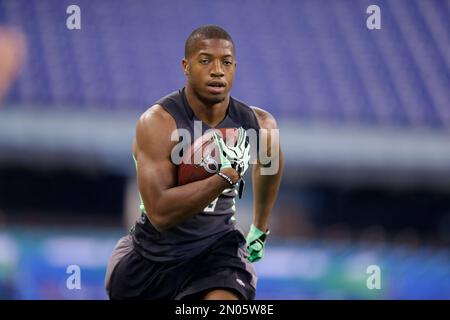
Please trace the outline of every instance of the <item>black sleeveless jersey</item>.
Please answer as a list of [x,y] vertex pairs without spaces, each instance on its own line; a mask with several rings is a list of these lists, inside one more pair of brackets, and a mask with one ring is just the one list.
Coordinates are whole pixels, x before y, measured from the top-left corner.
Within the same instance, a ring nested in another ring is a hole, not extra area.
[[[202,211],[178,225],[161,232],[157,231],[151,223],[146,213],[145,207],[141,200],[141,215],[132,229],[132,233],[135,249],[145,257],[154,261],[164,262],[175,261],[195,256],[201,252],[226,233],[234,229],[235,199],[237,191],[234,187],[225,190],[209,205]],[[194,138],[194,126],[201,124],[202,134],[211,127],[201,121],[194,115],[193,111],[189,105],[183,88],[170,94],[156,102],[164,108],[176,121],[177,129],[184,129],[189,131],[190,135]],[[242,127],[247,130],[252,129],[259,133],[259,126],[255,114],[249,106],[231,97],[224,121],[214,128],[237,128]],[[178,200],[182,202],[183,198]]]

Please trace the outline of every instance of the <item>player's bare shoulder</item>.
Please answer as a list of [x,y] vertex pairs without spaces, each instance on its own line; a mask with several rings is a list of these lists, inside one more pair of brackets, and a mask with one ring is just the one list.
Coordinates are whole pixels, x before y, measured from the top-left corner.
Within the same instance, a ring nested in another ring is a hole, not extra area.
[[267,129],[276,129],[277,127],[277,123],[275,119],[272,114],[271,114],[267,111],[261,108],[254,106],[250,106],[253,111],[258,121],[260,128]]
[[155,104],[148,109],[142,114],[137,122],[135,139],[133,143],[133,153],[136,157],[138,154],[138,149],[143,150],[147,150],[156,148],[160,148],[169,150],[172,146],[171,136],[173,132],[176,132],[176,123],[173,117],[159,104]]
[[[261,129],[260,134],[260,145],[259,143],[260,152],[258,155],[258,159],[260,160],[259,156],[262,154],[269,156],[270,155],[271,160],[267,164],[263,164],[264,167],[270,166],[273,161],[274,160],[278,159],[281,154],[280,141],[278,126],[276,121],[274,117],[267,111],[257,107],[251,106],[252,109],[258,121],[258,123]],[[274,153],[273,150],[279,150]]]

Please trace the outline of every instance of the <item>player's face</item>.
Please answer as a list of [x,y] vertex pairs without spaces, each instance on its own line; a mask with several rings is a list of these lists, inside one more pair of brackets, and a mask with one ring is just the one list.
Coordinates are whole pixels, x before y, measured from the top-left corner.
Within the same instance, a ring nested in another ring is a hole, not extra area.
[[233,45],[229,41],[221,39],[208,39],[206,40],[198,40],[197,44],[193,53],[188,59],[183,60],[184,71],[187,76],[188,85],[192,88],[199,98],[208,103],[214,104],[222,102],[229,95],[233,82],[236,65],[234,57]]

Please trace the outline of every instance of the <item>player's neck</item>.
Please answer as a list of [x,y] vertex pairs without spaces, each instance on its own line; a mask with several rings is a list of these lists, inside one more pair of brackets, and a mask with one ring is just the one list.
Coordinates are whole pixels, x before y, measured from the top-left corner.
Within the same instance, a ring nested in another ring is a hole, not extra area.
[[229,94],[223,101],[215,104],[209,104],[201,99],[191,90],[186,86],[185,95],[186,93],[186,98],[190,106],[194,113],[197,118],[211,127],[214,127],[221,123],[226,116],[230,98]]

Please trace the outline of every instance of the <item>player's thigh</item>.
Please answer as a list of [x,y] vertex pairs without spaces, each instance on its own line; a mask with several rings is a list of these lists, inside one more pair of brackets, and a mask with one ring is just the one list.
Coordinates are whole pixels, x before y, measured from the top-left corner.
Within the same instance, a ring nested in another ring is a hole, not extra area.
[[[257,279],[254,268],[247,259],[248,255],[245,250],[245,242],[240,234],[233,231],[224,237],[218,240],[215,246],[199,257],[195,259],[196,266],[188,281],[186,281],[177,295],[177,299],[190,299],[190,297],[196,297],[201,299],[205,297],[204,293],[219,290],[225,290],[236,295],[239,299],[253,300],[255,296],[255,291]],[[216,296],[217,292],[211,296]]]
[[111,274],[110,287],[109,295],[112,300],[133,299],[158,300],[164,299],[166,300],[171,299],[176,293],[176,288],[179,287],[186,276],[184,270],[181,266],[165,263],[154,262],[144,258],[140,254],[133,250],[121,259]]

